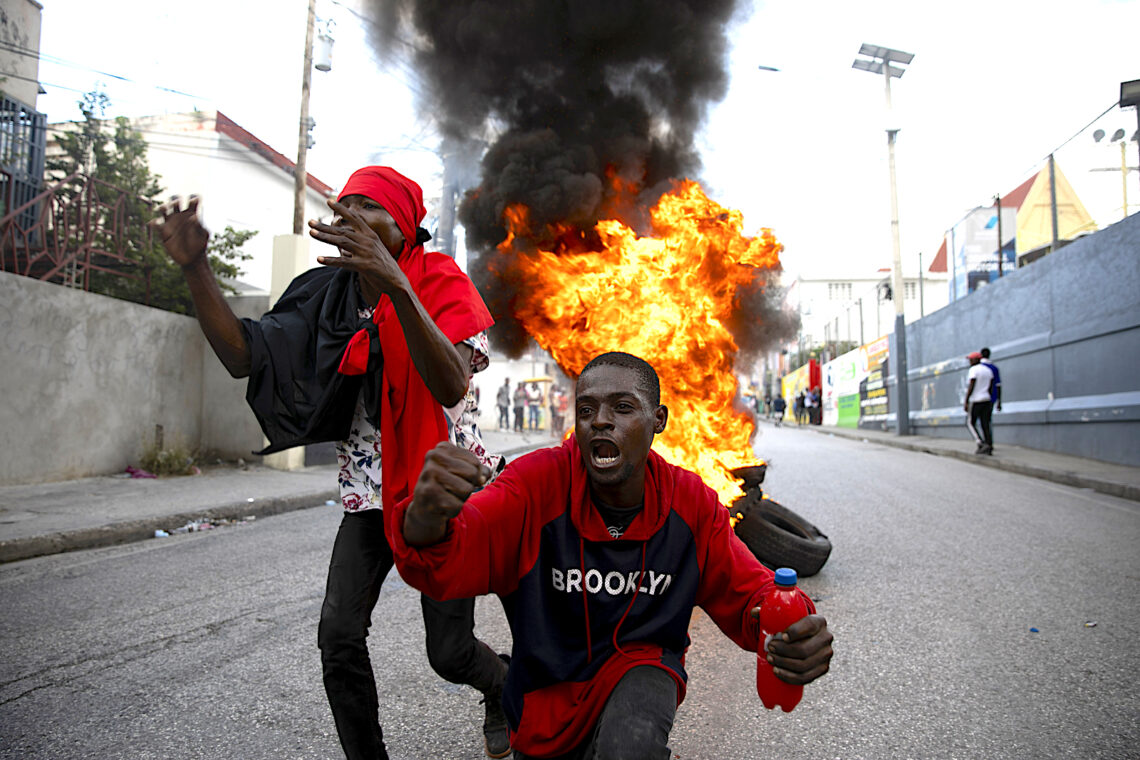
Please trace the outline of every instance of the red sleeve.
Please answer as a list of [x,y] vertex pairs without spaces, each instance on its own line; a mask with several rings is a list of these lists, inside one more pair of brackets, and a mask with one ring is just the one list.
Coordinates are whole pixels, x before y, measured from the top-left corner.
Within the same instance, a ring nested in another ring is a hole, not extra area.
[[449,257],[438,253],[425,253],[425,264],[431,273],[421,283],[417,295],[438,327],[454,345],[490,327],[494,323],[482,298],[469,278]]
[[[703,499],[696,500],[700,505],[697,517],[697,536],[701,549],[701,577],[697,595],[697,604],[705,610],[723,632],[741,647],[755,652],[758,646],[759,623],[751,617],[751,610],[760,605],[775,585],[773,572],[765,567],[736,535],[730,524],[728,510],[721,505],[713,491],[704,485],[705,492]],[[801,591],[810,614],[816,611],[809,597]]]
[[[390,537],[397,570],[408,584],[436,599],[457,599],[492,593],[503,595],[514,592],[520,578],[530,570],[537,558],[542,508],[549,500],[551,486],[560,480],[551,476],[549,459],[541,451],[512,462],[491,484],[471,496],[458,516],[450,521],[445,539],[436,544],[420,548],[407,545],[400,530],[392,530]],[[401,527],[411,498],[396,504],[393,525]]]

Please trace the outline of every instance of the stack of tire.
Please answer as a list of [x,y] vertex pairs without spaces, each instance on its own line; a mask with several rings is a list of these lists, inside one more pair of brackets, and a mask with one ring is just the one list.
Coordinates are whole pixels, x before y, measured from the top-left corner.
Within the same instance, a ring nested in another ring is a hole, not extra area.
[[820,572],[830,555],[832,546],[827,536],[814,525],[791,510],[764,495],[760,487],[766,470],[766,464],[734,470],[734,474],[744,480],[744,494],[733,502],[729,512],[738,517],[734,531],[760,562],[771,569],[786,567],[794,569],[800,577],[812,576]]

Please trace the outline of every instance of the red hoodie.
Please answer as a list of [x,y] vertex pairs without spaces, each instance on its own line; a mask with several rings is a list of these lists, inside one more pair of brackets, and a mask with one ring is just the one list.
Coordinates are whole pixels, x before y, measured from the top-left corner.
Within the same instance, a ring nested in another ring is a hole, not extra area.
[[[747,651],[757,650],[758,628],[750,613],[774,586],[773,576],[737,538],[715,493],[692,472],[669,464],[653,451],[648,458],[644,507],[620,538],[614,540],[590,499],[587,474],[573,436],[559,447],[540,450],[514,461],[492,484],[472,495],[440,544],[418,548],[407,546],[399,529],[389,535],[399,572],[409,584],[438,600],[497,593],[502,599],[514,639],[511,664],[503,698],[515,749],[540,758],[569,752],[588,736],[616,682],[635,665],[653,665],[671,673],[678,684],[678,702],[684,699],[686,676],[683,662],[692,607],[700,605],[726,635]],[[409,499],[397,504],[391,525],[402,525]]]

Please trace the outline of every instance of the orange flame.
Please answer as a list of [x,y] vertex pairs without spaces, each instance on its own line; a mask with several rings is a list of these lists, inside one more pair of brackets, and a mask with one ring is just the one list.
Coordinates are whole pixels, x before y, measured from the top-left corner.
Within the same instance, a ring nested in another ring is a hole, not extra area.
[[[739,288],[779,267],[778,255],[782,248],[768,228],[755,238],[742,235],[742,214],[711,201],[696,182],[680,181],[650,212],[653,237],[641,237],[619,220],[602,220],[594,228],[602,250],[585,253],[524,252],[515,248],[515,240],[528,232],[529,221],[526,207],[514,205],[503,212],[509,235],[498,248],[507,254],[504,273],[526,284],[514,303],[514,316],[569,375],[576,377],[593,356],[618,349],[641,357],[653,364],[661,379],[662,401],[670,410],[669,424],[653,446],[668,461],[698,472],[727,505],[741,492],[728,469],[755,462],[750,441],[755,428],[749,415],[733,408],[738,388],[732,368],[738,349],[726,325]],[[552,230],[559,239],[569,230]]]

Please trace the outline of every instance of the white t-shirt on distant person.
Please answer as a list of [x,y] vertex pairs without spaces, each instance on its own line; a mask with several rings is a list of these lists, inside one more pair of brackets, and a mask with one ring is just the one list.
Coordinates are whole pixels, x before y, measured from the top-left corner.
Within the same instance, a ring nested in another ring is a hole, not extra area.
[[978,363],[970,367],[968,376],[968,380],[975,380],[973,391],[968,400],[970,403],[979,402],[991,402],[991,398],[990,387],[994,377],[992,370],[984,364]]

